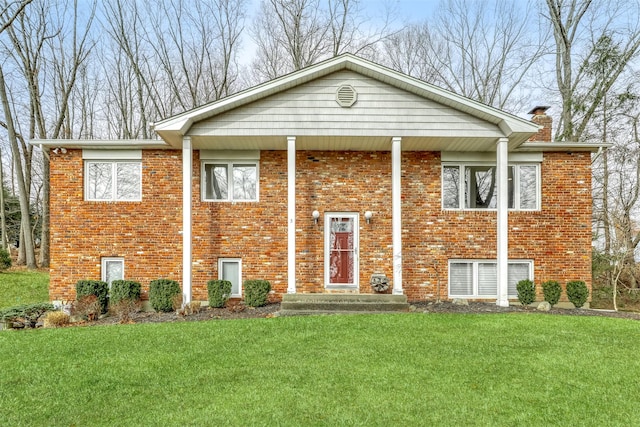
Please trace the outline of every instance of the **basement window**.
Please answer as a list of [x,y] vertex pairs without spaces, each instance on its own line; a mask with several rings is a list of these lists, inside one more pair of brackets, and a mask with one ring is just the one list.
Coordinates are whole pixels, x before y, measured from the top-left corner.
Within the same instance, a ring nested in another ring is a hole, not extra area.
[[[449,298],[497,298],[497,264],[495,260],[449,260]],[[526,279],[533,280],[533,261],[529,260],[514,260],[508,262],[508,298],[517,298],[517,291],[516,286],[519,281]]]
[[109,288],[111,287],[111,283],[115,280],[124,280],[124,258],[118,257],[104,257],[101,261],[101,280],[109,284]]
[[232,283],[231,297],[242,297],[242,289],[241,285],[242,281],[241,268],[241,258],[220,258],[218,261],[218,276],[219,280],[226,280]]

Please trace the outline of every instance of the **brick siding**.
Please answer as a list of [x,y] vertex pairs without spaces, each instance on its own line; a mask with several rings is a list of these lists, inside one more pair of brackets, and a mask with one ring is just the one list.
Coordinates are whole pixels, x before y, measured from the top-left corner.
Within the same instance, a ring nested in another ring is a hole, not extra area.
[[[75,281],[82,279],[100,279],[101,257],[125,257],[125,278],[140,281],[147,290],[149,281],[162,277],[182,281],[182,189],[181,152],[176,150],[143,150],[143,202],[89,202],[83,200],[83,163],[81,150],[70,150],[65,154],[51,156],[51,275],[50,296],[51,300],[69,300],[75,298]],[[372,273],[382,273],[392,278],[391,159],[390,152],[297,151],[296,156],[296,285],[299,292],[324,292],[324,212],[357,212],[360,216],[360,293],[371,293],[369,282]],[[260,155],[259,202],[202,202],[200,195],[200,163],[198,151],[194,151],[193,198],[193,299],[206,300],[206,282],[217,277],[218,258],[242,258],[242,279],[265,279],[271,282],[275,300],[287,289],[287,158],[285,151],[262,151]],[[496,211],[442,211],[441,206],[440,154],[435,152],[402,152],[402,190],[403,288],[410,300],[447,298],[448,259],[490,259],[496,256]],[[583,280],[591,287],[591,181],[589,153],[545,153],[542,168],[542,210],[534,212],[509,212],[509,259],[533,259],[536,284],[546,280]],[[374,212],[371,224],[365,222],[363,213],[368,210]],[[311,215],[317,209],[322,215],[316,226]]]

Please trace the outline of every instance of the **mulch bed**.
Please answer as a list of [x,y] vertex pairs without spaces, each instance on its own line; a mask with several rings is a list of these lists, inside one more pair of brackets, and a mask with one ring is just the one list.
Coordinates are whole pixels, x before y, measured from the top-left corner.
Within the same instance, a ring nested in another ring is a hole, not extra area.
[[443,302],[439,303],[431,302],[412,303],[418,312],[437,313],[506,313],[521,312],[534,313],[542,315],[547,314],[578,316],[595,316],[621,318],[640,320],[640,313],[620,311],[589,309],[582,308],[580,309],[558,308],[554,307],[548,312],[538,310],[534,307],[517,305],[511,305],[508,307],[502,307],[498,306],[494,303],[474,302],[469,302],[468,305],[460,305],[449,302]]
[[[586,309],[576,309],[554,308],[547,312],[537,310],[535,307],[525,307],[518,305],[511,305],[507,307],[499,307],[494,303],[470,302],[466,305],[460,305],[449,302],[414,302],[410,311],[421,313],[449,313],[472,314],[511,313],[523,312],[542,315],[548,314],[578,316],[599,316],[640,320],[640,313],[632,312]],[[258,318],[276,317],[280,308],[280,303],[272,303],[258,308],[246,307],[240,303],[227,308],[213,308],[205,307],[199,313],[187,315],[179,315],[174,312],[167,313],[141,312],[133,314],[130,320],[124,323],[147,323],[170,322],[216,320]],[[122,323],[117,316],[107,316],[96,321],[83,323],[85,325],[100,325]]]

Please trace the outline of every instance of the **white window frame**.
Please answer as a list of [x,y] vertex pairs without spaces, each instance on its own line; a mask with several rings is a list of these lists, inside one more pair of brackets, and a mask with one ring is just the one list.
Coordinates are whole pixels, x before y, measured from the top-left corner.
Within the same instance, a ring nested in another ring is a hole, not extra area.
[[[485,295],[481,295],[478,293],[479,283],[478,268],[479,264],[497,264],[496,259],[450,259],[448,266],[448,298],[455,298],[488,299],[493,299],[497,298],[497,294]],[[467,295],[451,293],[451,264],[472,264],[472,286],[473,292]],[[533,260],[527,259],[510,259],[508,262],[509,266],[516,264],[528,264],[528,279],[534,282],[534,264]],[[517,298],[517,291],[516,291],[515,285],[510,287],[508,295],[508,298],[513,299]]]
[[225,280],[223,277],[223,263],[238,263],[238,292],[234,294],[232,290],[232,292],[230,296],[234,298],[242,298],[242,283],[243,285],[242,276],[242,258],[218,258],[218,280]]
[[[201,197],[203,201],[210,202],[230,202],[234,203],[251,202],[255,202],[259,201],[259,186],[260,176],[259,161],[239,159],[237,160],[203,160],[201,163]],[[256,177],[255,190],[256,194],[254,199],[236,199],[233,197],[234,191],[234,185],[233,172],[235,166],[254,166],[256,171]],[[208,165],[226,165],[227,169],[227,199],[221,199],[207,198],[207,185],[206,178],[207,180],[206,167]]]
[[[441,166],[441,206],[443,210],[461,210],[484,211],[495,211],[497,208],[469,208],[465,207],[466,168],[471,167],[496,167],[496,163],[476,162],[443,162]],[[541,208],[541,170],[540,163],[525,162],[521,163],[509,163],[509,168],[513,168],[513,201],[514,207],[508,209],[511,211],[539,211]],[[521,167],[535,167],[536,175],[536,206],[533,208],[520,208],[521,197],[520,186],[520,181],[521,177],[520,170]],[[459,180],[458,197],[458,207],[445,207],[445,168],[450,168],[457,167]]]
[[113,262],[117,262],[121,263],[122,267],[122,279],[114,279],[117,280],[124,280],[125,274],[125,263],[123,257],[101,257],[101,280],[108,283],[111,289],[111,283],[107,281],[107,265]]
[[[141,160],[132,159],[122,160],[92,160],[84,160],[84,173],[85,177],[84,181],[85,197],[86,201],[119,202],[140,202],[142,199],[142,164]],[[112,180],[111,198],[93,198],[89,197],[90,191],[90,177],[89,168],[91,164],[107,164],[111,165],[111,172]],[[134,164],[138,166],[140,179],[138,183],[139,189],[138,193],[140,197],[123,199],[118,198],[118,189],[117,168],[118,164]]]

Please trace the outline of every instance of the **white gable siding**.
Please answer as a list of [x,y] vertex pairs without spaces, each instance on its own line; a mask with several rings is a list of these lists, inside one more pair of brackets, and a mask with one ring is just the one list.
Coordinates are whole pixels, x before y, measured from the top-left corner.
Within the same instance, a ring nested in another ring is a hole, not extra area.
[[[286,135],[307,136],[360,136],[443,137],[496,138],[504,136],[497,126],[456,110],[359,74],[344,70],[230,111],[193,125],[188,134],[192,136],[249,136],[253,135],[268,136]],[[350,108],[340,107],[335,99],[336,91],[341,84],[349,84],[355,88],[358,94],[358,101]]]

